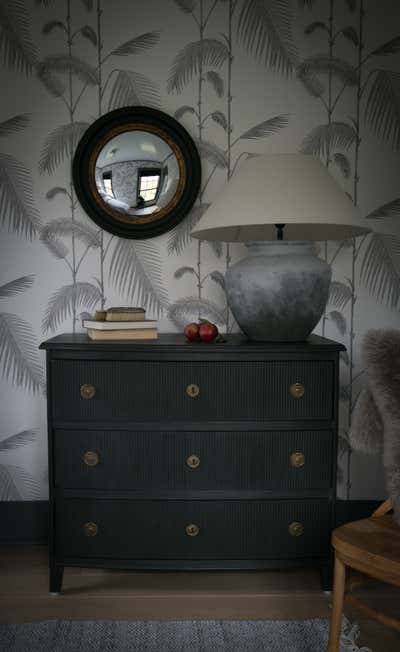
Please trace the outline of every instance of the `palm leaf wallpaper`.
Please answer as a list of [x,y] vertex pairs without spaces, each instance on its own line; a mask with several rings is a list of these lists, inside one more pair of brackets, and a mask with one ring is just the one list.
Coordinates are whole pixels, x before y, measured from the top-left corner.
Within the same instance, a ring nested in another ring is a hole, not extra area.
[[[359,348],[368,328],[400,327],[400,192],[398,176],[400,153],[400,7],[397,2],[304,0],[115,0],[0,0],[0,59],[3,94],[0,112],[0,274],[0,396],[0,501],[45,498],[46,442],[44,359],[38,349],[40,341],[56,333],[80,331],[82,316],[108,305],[140,304],[159,322],[161,332],[181,330],[186,323],[200,317],[215,321],[224,333],[238,330],[224,298],[224,273],[243,254],[242,246],[194,241],[189,233],[245,158],[269,152],[303,152],[320,158],[374,230],[374,234],[347,242],[320,242],[320,255],[333,265],[333,278],[328,305],[316,332],[344,343],[347,350],[341,357],[339,495],[346,498],[373,497],[384,490],[380,460],[358,456],[349,446],[350,419],[365,378]],[[169,233],[148,241],[122,240],[101,230],[84,214],[77,200],[71,176],[71,164],[76,146],[88,125],[109,110],[133,104],[157,107],[179,120],[195,140],[204,167],[199,197],[187,218]]]

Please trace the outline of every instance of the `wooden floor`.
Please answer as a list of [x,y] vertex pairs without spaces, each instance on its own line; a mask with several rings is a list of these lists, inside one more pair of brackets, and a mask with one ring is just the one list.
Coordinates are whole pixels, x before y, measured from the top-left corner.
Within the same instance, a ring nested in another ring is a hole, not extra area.
[[[47,552],[44,546],[30,547],[22,546],[12,549],[0,547],[0,622],[18,623],[52,619],[79,620],[107,619],[112,620],[174,620],[292,619],[298,620],[308,618],[329,617],[331,595],[320,591],[318,572],[306,570],[251,572],[182,572],[178,573],[126,572],[91,569],[66,569],[62,596],[49,596],[48,591]],[[400,637],[377,625],[359,620],[362,630],[368,637],[362,644],[371,646],[374,639],[373,652],[400,652]],[[380,604],[399,602],[399,594],[385,588],[379,596]]]

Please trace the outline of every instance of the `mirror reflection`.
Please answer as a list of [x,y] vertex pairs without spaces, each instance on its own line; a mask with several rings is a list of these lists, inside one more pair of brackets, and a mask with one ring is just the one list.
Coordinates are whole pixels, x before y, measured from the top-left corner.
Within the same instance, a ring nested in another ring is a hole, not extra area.
[[176,155],[167,142],[154,133],[138,130],[122,132],[107,142],[98,155],[95,166],[95,179],[98,192],[104,202],[122,215],[143,216],[155,213],[162,209],[173,199],[178,187],[180,176],[179,164]]

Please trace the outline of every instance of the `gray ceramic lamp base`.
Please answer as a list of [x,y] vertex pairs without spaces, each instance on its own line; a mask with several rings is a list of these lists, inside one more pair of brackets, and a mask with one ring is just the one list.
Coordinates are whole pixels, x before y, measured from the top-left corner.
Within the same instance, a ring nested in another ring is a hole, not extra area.
[[331,267],[317,256],[313,244],[309,242],[274,241],[247,243],[249,255],[229,268],[226,274],[226,289],[228,304],[239,326],[249,339],[260,341],[304,341],[316,326],[322,315],[328,299],[331,276]]

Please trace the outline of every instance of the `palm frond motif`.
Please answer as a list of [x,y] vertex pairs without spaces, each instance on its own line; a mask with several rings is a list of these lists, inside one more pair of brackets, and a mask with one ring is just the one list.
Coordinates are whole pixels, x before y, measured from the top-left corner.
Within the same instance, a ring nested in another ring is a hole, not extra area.
[[400,36],[398,36],[386,42],[374,50],[371,54],[372,55],[380,56],[394,54],[400,51]]
[[215,71],[211,70],[206,72],[206,78],[213,88],[217,96],[220,98],[223,96],[224,88],[224,83],[222,78],[220,74]]
[[391,234],[377,233],[373,233],[369,241],[364,253],[360,271],[360,281],[379,302],[384,304],[391,309],[396,309],[399,307],[400,295],[400,237]]
[[0,4],[0,55],[2,64],[18,72],[24,73],[27,75],[31,74],[37,62],[37,54],[30,35],[30,20],[24,0],[3,0]]
[[21,292],[23,292],[32,287],[34,278],[33,274],[28,276],[23,276],[16,279],[1,286],[0,287],[0,299],[17,295]]
[[88,282],[78,282],[75,284],[67,285],[54,292],[48,303],[42,323],[43,332],[55,331],[65,319],[74,315],[74,309],[80,308],[93,309],[101,302],[101,293],[98,287]]
[[61,97],[64,93],[66,89],[66,86],[63,80],[56,74],[40,63],[36,66],[36,73],[38,78],[52,96],[57,97]]
[[150,32],[147,32],[131,39],[125,42],[110,52],[109,56],[125,56],[133,54],[133,55],[141,53],[151,48],[158,43],[160,36],[160,31],[154,31]]
[[328,304],[334,306],[339,310],[342,310],[352,298],[352,292],[350,287],[345,284],[341,282],[336,281],[332,281],[330,285],[330,289],[329,293]]
[[78,239],[84,244],[89,247],[94,248],[100,247],[100,238],[97,231],[95,229],[88,225],[75,220],[60,218],[46,223],[41,230],[41,241],[51,240],[55,238],[74,235]]
[[340,354],[340,360],[347,366],[349,366],[350,362],[350,358],[348,352],[346,351],[341,351]]
[[254,139],[263,138],[276,133],[288,125],[288,116],[284,115],[278,115],[264,121],[256,125],[245,132],[240,136],[240,139]]
[[330,74],[348,86],[353,86],[357,84],[358,77],[356,69],[346,61],[335,57],[331,57],[326,54],[319,54],[309,57],[297,66],[297,73],[300,79],[304,79],[311,75],[322,74]]
[[186,105],[184,105],[180,107],[174,112],[174,117],[178,120],[180,120],[184,115],[188,113],[194,115],[192,114],[196,114],[196,110],[192,106]]
[[75,122],[61,125],[51,132],[46,139],[41,155],[39,163],[39,170],[41,174],[45,173],[52,174],[61,163],[73,153],[82,136],[88,127],[88,123],[84,122]]
[[340,311],[332,311],[327,314],[328,319],[330,319],[336,326],[342,336],[346,333],[346,321],[343,315]]
[[400,217],[400,197],[387,203],[377,208],[367,215],[365,219],[377,219],[389,217]]
[[325,86],[317,76],[316,74],[308,70],[306,72],[305,70],[299,71],[298,69],[297,74],[298,78],[301,82],[309,94],[313,97],[318,98],[322,96],[325,90]]
[[349,160],[347,156],[341,153],[335,153],[333,156],[333,160],[334,162],[340,170],[344,178],[348,179],[350,175],[351,171],[351,165]]
[[168,294],[163,286],[162,267],[159,251],[152,242],[144,241],[118,240],[113,252],[110,264],[110,279],[120,293],[125,297],[159,316],[168,304]]
[[384,141],[390,143],[394,149],[400,149],[400,73],[381,70],[374,75],[370,86],[365,109],[365,120],[367,125],[374,131],[376,135]]
[[66,27],[64,23],[62,21],[56,20],[51,20],[44,24],[42,28],[42,33],[46,35],[50,33],[55,30],[60,29],[63,31],[66,31]]
[[0,211],[1,221],[9,230],[26,237],[32,240],[40,226],[40,222],[39,215],[33,201],[32,182],[31,175],[27,168],[22,163],[11,156],[6,154],[0,154]]
[[54,236],[48,236],[44,237],[41,234],[41,241],[52,255],[57,259],[65,259],[70,251],[63,241],[58,238]]
[[229,56],[229,51],[226,45],[222,42],[216,39],[205,39],[187,44],[174,58],[170,75],[167,82],[167,91],[180,93],[186,84],[190,82],[198,73],[201,67],[206,68],[206,67],[219,68],[222,66]]
[[0,452],[14,450],[32,442],[36,439],[37,435],[37,431],[32,429],[33,430],[25,430],[10,436],[0,441]]
[[97,44],[97,37],[96,33],[91,26],[87,25],[84,25],[80,30],[81,35],[86,39],[89,40],[95,47]]
[[133,71],[119,70],[116,75],[110,95],[108,106],[109,110],[131,105],[137,105],[160,106],[160,96],[156,87],[152,81],[144,75]]
[[220,271],[216,270],[210,273],[210,278],[218,285],[223,289],[225,290],[225,277]]
[[22,115],[17,115],[7,120],[0,123],[0,137],[4,137],[17,132],[24,129],[28,126],[30,118],[30,114],[20,114]]
[[353,26],[346,26],[341,32],[342,34],[346,39],[350,41],[357,47],[359,43],[359,40],[357,32],[354,28]]
[[242,4],[238,20],[237,35],[239,41],[250,54],[254,55],[256,59],[277,72],[287,76],[291,74],[297,58],[297,53],[293,43],[291,29],[292,17],[286,0],[275,0],[267,3],[262,0],[248,0]]
[[31,325],[16,315],[3,312],[0,315],[0,364],[4,378],[16,386],[31,391],[35,392],[41,389],[44,385],[43,372],[38,359],[37,351],[37,347],[35,343],[35,337]]
[[193,267],[187,266],[183,266],[179,268],[174,272],[174,279],[178,279],[182,278],[185,274],[193,275],[197,274],[196,273]]
[[220,148],[215,144],[204,140],[200,141],[198,139],[194,139],[199,152],[201,158],[203,158],[215,166],[222,169],[227,167],[227,160],[226,153]]
[[179,330],[183,329],[186,324],[197,319],[200,313],[201,319],[206,319],[214,323],[218,326],[223,326],[225,321],[225,317],[221,308],[213,302],[205,299],[199,299],[195,297],[184,297],[171,304],[168,310],[168,317]]
[[220,111],[214,111],[211,113],[211,117],[214,122],[219,125],[226,131],[228,127],[228,124],[227,119],[224,113]]
[[204,203],[193,207],[190,212],[183,221],[178,224],[170,233],[168,239],[167,250],[169,255],[174,254],[180,255],[191,239],[191,232],[194,227],[199,221],[207,209],[211,205],[208,203]]
[[185,13],[192,13],[196,7],[197,3],[197,0],[174,0],[175,4]]
[[219,258],[221,257],[223,250],[222,242],[218,241],[212,241],[208,240],[207,239],[206,244],[213,252],[216,257]]
[[306,26],[304,30],[304,34],[307,35],[311,35],[316,31],[321,31],[319,30],[325,31],[329,33],[329,29],[327,25],[324,22],[320,21],[313,21],[313,22]]
[[25,500],[32,499],[40,497],[40,488],[35,478],[28,472],[19,466],[0,464],[0,501]]
[[70,73],[79,79],[83,83],[90,85],[98,85],[98,75],[96,69],[88,64],[83,60],[73,56],[69,56],[65,54],[55,54],[47,57],[41,61],[41,67],[42,69],[54,74],[66,74]]
[[58,195],[64,195],[68,194],[66,188],[58,186],[52,188],[46,193],[46,197],[48,200],[52,200],[54,198]]
[[314,128],[304,139],[301,146],[301,151],[305,154],[309,154],[322,156],[326,156],[328,152],[332,152],[337,149],[349,149],[355,141],[356,137],[356,133],[353,127],[346,123],[335,121],[328,124],[320,125]]

